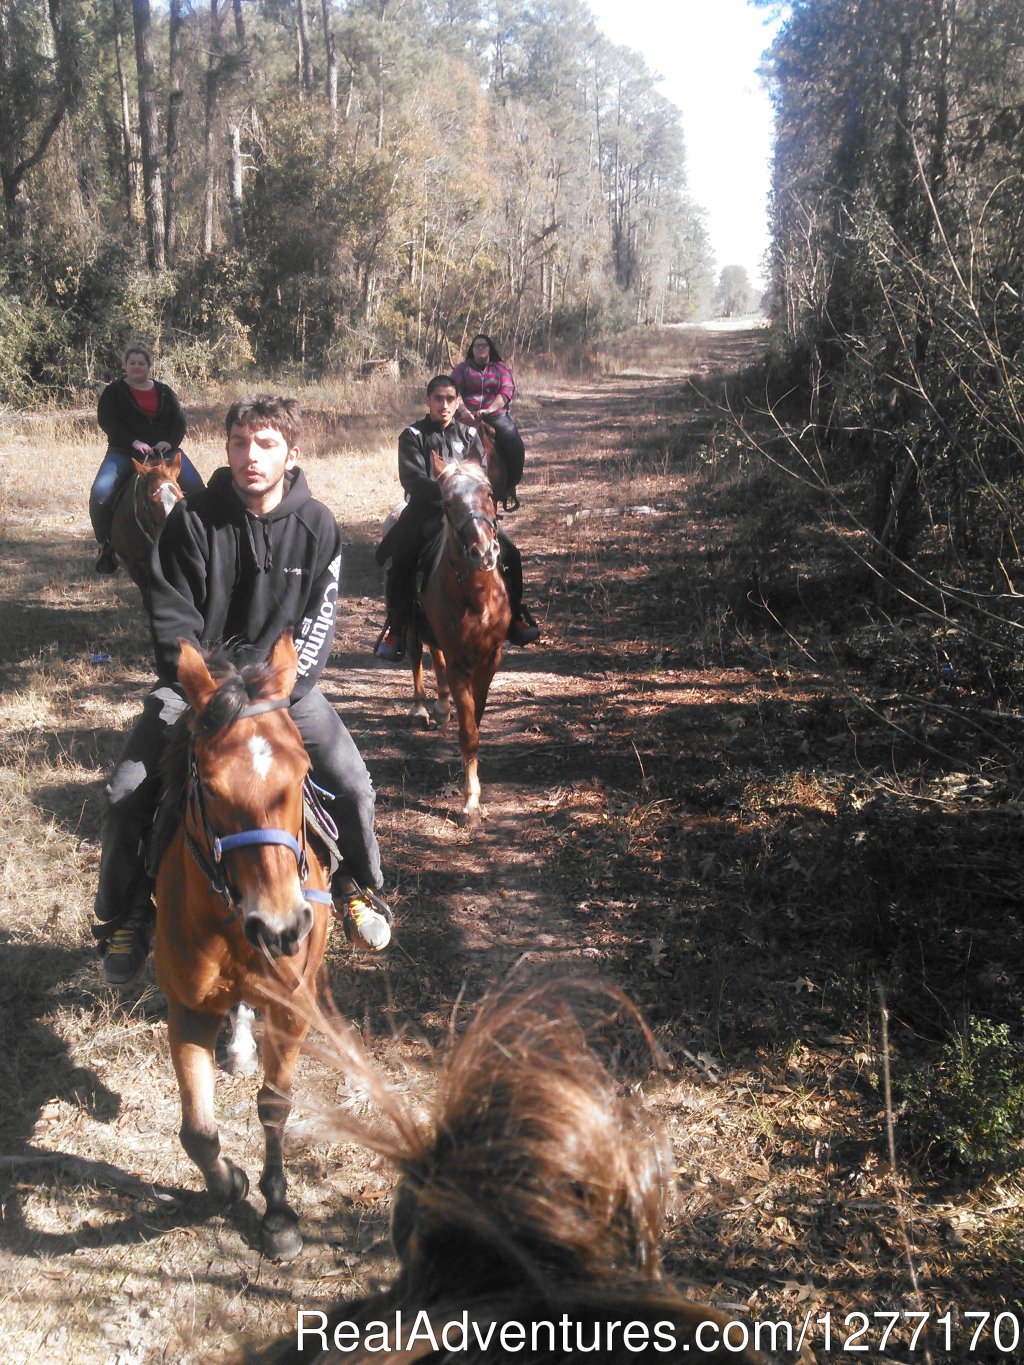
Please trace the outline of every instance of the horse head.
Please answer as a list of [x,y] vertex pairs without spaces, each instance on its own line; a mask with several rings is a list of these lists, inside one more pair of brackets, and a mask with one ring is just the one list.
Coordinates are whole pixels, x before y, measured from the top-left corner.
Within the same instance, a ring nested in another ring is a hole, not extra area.
[[495,500],[487,474],[481,462],[471,456],[460,461],[442,462],[435,453],[433,459],[436,477],[441,491],[444,517],[450,542],[469,569],[490,572],[497,570],[500,556]]
[[138,523],[150,539],[154,539],[173,507],[184,495],[178,481],[181,469],[182,453],[178,449],[170,459],[132,460],[137,476],[135,491],[135,512]]
[[186,843],[213,886],[239,917],[247,941],[274,957],[293,956],[311,931],[315,917],[309,901],[326,895],[303,888],[307,867],[302,787],[310,765],[298,731],[287,710],[297,671],[297,655],[289,631],[277,640],[267,663],[238,668],[222,654],[206,655],[183,639],[177,674],[192,707],[189,793],[185,817]]

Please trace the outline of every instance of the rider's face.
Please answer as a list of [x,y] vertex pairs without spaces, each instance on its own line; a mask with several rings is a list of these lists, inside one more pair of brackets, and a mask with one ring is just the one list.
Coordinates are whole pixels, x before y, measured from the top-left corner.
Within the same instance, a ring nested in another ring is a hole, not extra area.
[[472,344],[472,355],[475,362],[482,364],[487,363],[490,359],[490,345],[488,341],[485,337],[477,337]]
[[459,404],[458,394],[454,386],[440,385],[428,396],[428,408],[430,417],[444,428],[450,425],[453,420]]
[[144,354],[140,352],[130,352],[125,359],[125,372],[129,382],[135,385],[140,385],[146,382],[150,375],[150,363]]
[[267,513],[280,504],[284,494],[284,475],[295,466],[298,454],[297,448],[289,448],[287,440],[275,427],[252,428],[232,426],[227,441],[227,455],[236,491],[248,510],[258,515]]

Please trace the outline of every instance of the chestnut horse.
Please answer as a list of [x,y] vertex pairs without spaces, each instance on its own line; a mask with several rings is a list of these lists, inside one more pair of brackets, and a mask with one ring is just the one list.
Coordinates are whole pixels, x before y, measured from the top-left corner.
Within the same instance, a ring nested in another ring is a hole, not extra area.
[[237,669],[221,654],[208,657],[183,640],[178,675],[191,707],[185,744],[172,745],[168,770],[178,759],[178,783],[186,788],[184,814],[159,865],[156,887],[157,914],[154,961],[157,982],[167,1001],[170,1051],[179,1086],[182,1112],[181,1142],[215,1196],[233,1203],[249,1192],[246,1174],[222,1155],[214,1111],[214,1047],[224,1015],[242,1002],[265,1011],[263,1050],[264,1081],[256,1102],[265,1137],[265,1162],[259,1186],[267,1202],[260,1235],[263,1254],[278,1260],[292,1259],[303,1247],[296,1215],[287,1203],[281,1136],[290,1110],[289,1090],[295,1064],[313,1012],[331,911],[325,871],[307,844],[302,792],[310,761],[286,707],[296,679],[297,659],[291,635],[285,632],[277,642],[267,663]]
[[426,623],[437,685],[436,717],[444,728],[450,719],[450,700],[454,700],[465,779],[463,814],[471,828],[483,818],[478,773],[479,726],[511,619],[508,595],[500,569],[495,498],[481,462],[471,459],[444,464],[435,454],[433,462],[442,497],[443,518],[440,547],[418,598],[423,620],[416,613],[406,642],[413,674],[414,698],[409,721],[429,726],[422,657]]
[[[662,1270],[660,1241],[671,1178],[666,1146],[635,1103],[636,1063],[654,1040],[626,998],[585,979],[569,978],[488,999],[449,1055],[426,1113],[420,1101],[408,1104],[369,1059],[352,1030],[330,1034],[346,1079],[356,1077],[385,1124],[338,1111],[333,1136],[364,1144],[397,1167],[400,1176],[392,1198],[391,1235],[399,1273],[361,1298],[292,1311],[290,1335],[244,1355],[245,1365],[410,1365],[414,1362],[460,1362],[464,1365],[566,1365],[573,1354],[601,1365],[631,1365],[658,1360],[767,1364],[752,1346],[756,1330],[732,1314],[686,1298]],[[798,1360],[815,1365],[809,1347]]]
[[150,581],[150,557],[155,542],[170,510],[184,496],[178,482],[182,456],[179,449],[168,460],[154,456],[145,461],[133,459],[135,473],[125,481],[116,497],[110,532],[110,544],[129,575],[139,588],[148,612]]

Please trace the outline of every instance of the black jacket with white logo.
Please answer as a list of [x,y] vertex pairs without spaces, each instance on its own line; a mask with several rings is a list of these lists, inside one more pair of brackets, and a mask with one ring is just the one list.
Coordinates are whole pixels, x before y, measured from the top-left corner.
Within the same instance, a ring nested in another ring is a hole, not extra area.
[[329,509],[311,496],[302,471],[295,469],[286,474],[286,491],[279,506],[262,518],[249,513],[235,492],[230,468],[217,469],[205,490],[190,495],[172,509],[154,551],[151,620],[158,674],[162,681],[176,681],[180,639],[208,647],[223,642],[240,646],[239,663],[263,661],[284,629],[292,629],[299,658],[298,678],[291,700],[296,702],[315,685],[330,653],[334,635],[342,555],[341,531]]
[[398,466],[400,482],[410,501],[415,505],[440,507],[442,499],[431,457],[435,453],[445,462],[452,460],[461,461],[473,448],[479,457],[475,430],[453,420],[446,429],[428,416],[406,427],[400,435],[398,450]]

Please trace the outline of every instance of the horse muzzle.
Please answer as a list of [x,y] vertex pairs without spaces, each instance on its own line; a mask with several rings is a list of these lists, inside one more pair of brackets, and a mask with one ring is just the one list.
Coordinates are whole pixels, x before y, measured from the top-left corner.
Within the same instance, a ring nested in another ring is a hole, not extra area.
[[308,902],[303,901],[301,906],[285,917],[270,914],[259,909],[246,914],[244,920],[244,933],[247,940],[257,949],[264,950],[273,958],[294,956],[312,930],[314,919],[313,911]]
[[492,572],[498,567],[500,552],[499,546],[496,540],[492,540],[484,544],[474,544],[466,548],[466,557],[472,568],[485,572]]

